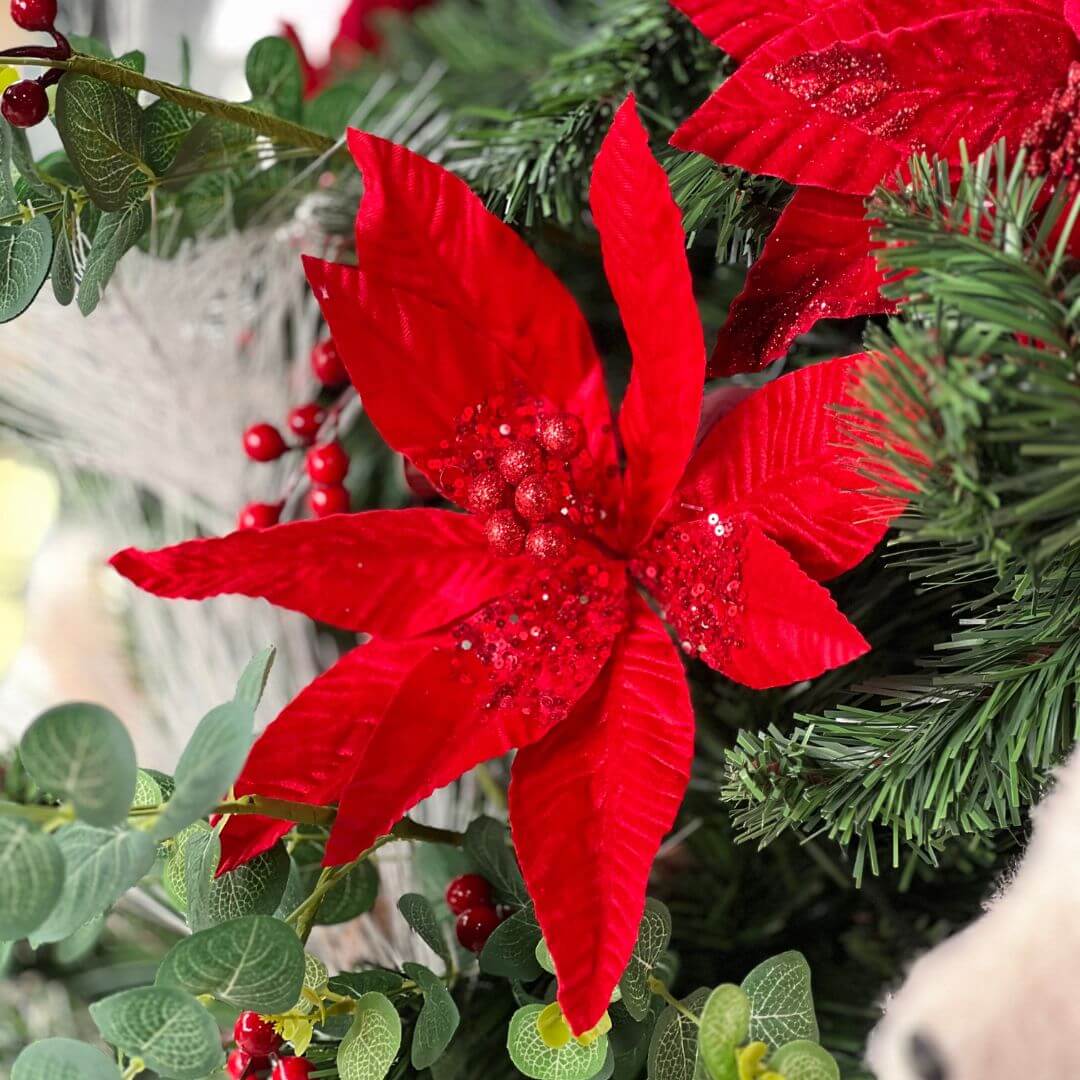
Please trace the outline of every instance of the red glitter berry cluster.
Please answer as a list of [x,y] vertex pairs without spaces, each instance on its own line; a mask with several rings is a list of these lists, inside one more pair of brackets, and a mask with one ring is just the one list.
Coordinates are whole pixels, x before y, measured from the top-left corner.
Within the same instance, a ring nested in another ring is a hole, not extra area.
[[[21,56],[53,60],[67,60],[73,53],[67,39],[56,31],[54,25],[57,14],[57,0],[11,0],[10,9],[13,22],[22,29],[33,32],[49,32],[56,43],[54,47],[30,46],[5,50],[5,56],[13,58]],[[47,117],[50,109],[46,89],[60,80],[63,73],[60,69],[50,69],[37,79],[18,81],[7,87],[0,98],[0,114],[13,126],[24,128],[36,125]]]
[[[273,462],[291,450],[306,449],[305,470],[311,486],[307,501],[308,509],[318,518],[350,510],[350,498],[344,483],[350,464],[348,455],[341,443],[334,438],[317,442],[325,427],[336,422],[338,409],[325,407],[316,400],[296,406],[288,412],[285,425],[296,442],[290,447],[279,428],[269,422],[258,422],[243,432],[243,447],[247,456],[254,462]],[[338,391],[348,384],[348,376],[332,339],[326,338],[313,348],[310,359],[312,373],[321,385],[331,391]],[[258,528],[273,525],[279,521],[284,501],[272,503],[252,503],[242,509],[238,518],[238,528]]]
[[271,1024],[256,1013],[248,1011],[241,1013],[236,1022],[233,1033],[236,1047],[229,1055],[227,1061],[227,1073],[235,1080],[307,1080],[314,1068],[310,1062],[301,1057],[279,1055],[283,1040]]
[[476,953],[480,953],[492,933],[506,916],[495,904],[493,890],[489,881],[480,874],[466,874],[454,878],[447,887],[445,897],[448,907],[457,917],[455,926],[457,938],[462,947]]

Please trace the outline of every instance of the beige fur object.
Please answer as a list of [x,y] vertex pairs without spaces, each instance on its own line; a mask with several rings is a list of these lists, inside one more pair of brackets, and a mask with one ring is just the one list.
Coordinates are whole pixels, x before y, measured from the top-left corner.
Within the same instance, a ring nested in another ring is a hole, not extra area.
[[1034,834],[1016,875],[978,920],[919,959],[896,994],[886,1003],[885,1016],[871,1037],[868,1060],[879,1080],[1031,1080],[1080,1077],[1077,1042],[1080,1037],[1080,991],[1076,988],[1080,966],[1080,752],[1060,770],[1055,785],[1034,812]]

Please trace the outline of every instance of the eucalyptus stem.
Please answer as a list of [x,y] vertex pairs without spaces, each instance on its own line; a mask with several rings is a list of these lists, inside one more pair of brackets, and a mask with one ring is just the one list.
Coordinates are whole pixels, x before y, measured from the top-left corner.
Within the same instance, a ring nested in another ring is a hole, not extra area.
[[69,806],[44,806],[14,803],[0,800],[0,817],[13,817],[36,822],[46,826],[57,822],[61,823],[73,819],[73,814]]
[[648,976],[647,985],[650,991],[659,997],[696,1025],[700,1025],[700,1018],[673,996],[665,983],[653,976]]
[[117,62],[75,53],[66,61],[37,57],[26,57],[0,54],[0,63],[8,60],[23,66],[39,66],[89,75],[102,81],[131,90],[144,91],[194,111],[240,125],[279,142],[325,152],[334,148],[336,141],[304,126],[239,103],[230,102],[180,86],[152,78]]

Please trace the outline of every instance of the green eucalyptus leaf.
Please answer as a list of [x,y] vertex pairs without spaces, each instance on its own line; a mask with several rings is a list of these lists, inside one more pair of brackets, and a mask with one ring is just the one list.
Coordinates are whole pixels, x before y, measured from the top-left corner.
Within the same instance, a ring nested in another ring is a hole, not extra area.
[[424,996],[424,1003],[415,1025],[411,1050],[411,1063],[417,1071],[429,1068],[446,1050],[460,1023],[460,1016],[457,1006],[442,980],[424,966],[416,963],[405,963],[402,970],[419,986]]
[[204,822],[198,822],[180,835],[184,837],[183,852],[183,886],[188,924],[192,930],[200,930],[213,923],[204,914],[210,903],[210,895],[221,854],[220,838],[216,829],[212,829]]
[[0,323],[14,319],[30,306],[48,276],[53,254],[53,233],[48,219],[42,215],[21,224],[0,227]]
[[275,112],[292,120],[299,116],[303,92],[303,76],[296,51],[291,44],[281,37],[271,36],[257,41],[248,52],[245,64],[245,74],[253,97],[271,102]]
[[254,711],[250,703],[234,700],[212,709],[198,724],[178,763],[174,774],[175,788],[164,811],[157,820],[151,835],[160,840],[172,835],[196,820],[206,817],[231,787],[243,765],[250,747],[254,721]]
[[509,840],[509,831],[504,824],[490,817],[482,816],[473,820],[467,827],[463,843],[465,852],[475,863],[480,873],[488,879],[499,893],[523,906],[529,902],[528,894]]
[[723,984],[712,991],[703,1007],[699,1035],[699,1052],[709,1071],[713,1080],[738,1080],[738,1072],[734,1049],[746,1043],[749,1031],[751,1006],[749,997],[741,988],[732,984]]
[[157,781],[145,770],[137,770],[135,790],[132,802],[132,809],[145,809],[160,806],[164,801],[161,788]]
[[[378,872],[372,860],[364,860],[337,881],[324,896],[315,919],[317,925],[334,925],[346,922],[371,910],[378,896],[379,883]],[[303,897],[309,895],[315,886],[322,870],[324,845],[310,841],[304,841],[294,846],[292,852]]]
[[41,924],[53,909],[60,897],[64,879],[64,862],[59,846],[51,836],[22,821],[0,818],[0,939],[13,940],[23,938]]
[[380,969],[373,969],[367,971],[343,973],[329,978],[328,986],[333,992],[359,998],[370,992],[376,991],[385,994],[393,993],[400,989],[404,981],[401,975],[392,971]]
[[117,1065],[96,1048],[75,1040],[66,1038],[50,1038],[33,1043],[22,1050],[12,1067],[11,1080],[119,1080],[121,1075]]
[[42,790],[71,801],[79,818],[92,825],[103,827],[122,823],[126,818],[135,793],[137,768],[133,743],[125,727],[113,713],[97,704],[69,703],[48,710],[35,719],[21,739],[19,753],[23,766]]
[[16,192],[12,173],[13,157],[14,128],[4,119],[0,117],[0,211],[5,214],[13,212],[18,205],[19,201]]
[[786,1044],[776,1051],[769,1060],[769,1065],[772,1070],[781,1074],[785,1080],[840,1080],[839,1066],[829,1053],[816,1043],[808,1040],[795,1040]]
[[206,821],[197,821],[183,830],[173,838],[172,844],[165,859],[162,871],[162,882],[166,892],[178,910],[182,912],[187,912],[186,854],[188,843],[197,833],[209,839],[212,829]]
[[165,802],[170,799],[175,788],[175,784],[173,778],[168,774],[155,769],[145,769],[144,772],[157,783],[162,795],[162,801]]
[[129,1056],[142,1058],[147,1067],[172,1080],[200,1080],[225,1063],[217,1024],[204,1007],[190,995],[176,987],[139,987],[112,995],[90,1006],[91,1017],[105,1040]]
[[362,92],[354,85],[339,83],[324,90],[311,100],[304,103],[304,121],[305,125],[331,138],[343,137],[350,122],[363,100]]
[[63,208],[58,218],[58,226],[55,236],[55,246],[50,277],[55,298],[61,306],[68,306],[75,297],[77,285],[72,237],[75,222],[73,202],[69,193],[65,193]]
[[64,885],[57,902],[46,919],[29,937],[32,946],[63,940],[91,919],[107,911],[123,893],[134,886],[153,867],[156,847],[146,833],[121,828],[103,829],[77,822],[60,829],[54,836],[64,862]]
[[102,213],[95,230],[79,287],[77,302],[79,310],[84,316],[90,314],[97,306],[123,255],[136,244],[150,225],[150,209],[147,203],[141,202],[130,205],[121,211]]
[[87,958],[93,951],[101,939],[105,929],[106,915],[102,914],[90,920],[70,935],[53,946],[52,954],[54,962],[60,967],[74,967]]
[[286,1012],[297,1000],[304,984],[305,956],[303,946],[295,932],[286,923],[267,915],[252,915],[229,921],[199,932],[177,943],[162,960],[155,981],[157,985],[175,985],[194,995],[210,994],[239,1008],[266,1014]]
[[648,979],[664,953],[671,938],[672,928],[670,913],[664,904],[650,897],[646,902],[635,947],[619,982],[622,998],[632,1017],[640,1021],[647,1015],[651,999],[651,993],[648,987]]
[[749,1040],[765,1042],[772,1050],[794,1040],[818,1041],[819,1035],[811,989],[811,972],[805,957],[797,951],[789,951],[766,960],[751,971],[741,984],[751,1003]]
[[340,1044],[336,1059],[340,1080],[385,1080],[401,1046],[402,1033],[400,1017],[389,1000],[382,993],[370,992],[358,999],[355,1015],[352,1025]]
[[606,1035],[600,1037],[588,1046],[583,1046],[573,1039],[560,1048],[549,1047],[542,1038],[537,1023],[538,1017],[544,1010],[544,1005],[526,1005],[515,1012],[511,1018],[507,1040],[507,1046],[511,1060],[521,1073],[532,1080],[590,1080],[603,1070],[608,1052],[608,1040]]
[[[272,915],[277,908],[287,884],[290,866],[288,854],[280,842],[265,852],[227,872],[213,877],[205,891],[200,891],[197,899],[193,899],[190,876],[185,875],[188,892],[188,922],[193,930],[200,930],[252,914]],[[205,859],[201,868],[206,871]]]
[[422,895],[415,893],[402,895],[398,902],[398,909],[409,925],[444,963],[449,969],[450,965],[450,954],[433,909],[429,901]]
[[[672,1006],[668,1006],[660,1015],[653,1030],[647,1061],[647,1080],[694,1080],[697,1071],[698,1025]],[[709,988],[699,988],[681,1001],[682,1005],[691,1013],[700,1013],[710,993]]]
[[276,648],[270,646],[256,654],[244,669],[237,684],[234,700],[249,707],[254,713],[261,701],[276,655]]
[[199,114],[170,101],[159,99],[149,106],[144,113],[145,154],[147,163],[159,177],[164,175],[171,166],[183,141],[200,118]]
[[541,937],[535,948],[535,958],[540,967],[549,974],[556,975],[556,969],[549,948],[545,939]]
[[526,908],[516,912],[498,926],[490,936],[482,949],[479,959],[480,969],[486,973],[507,978],[528,982],[538,977],[542,969],[537,957],[537,949],[542,941],[541,933],[531,910]]
[[56,95],[56,126],[68,156],[95,204],[104,211],[120,211],[143,199],[147,190],[151,171],[145,161],[142,111],[133,97],[122,89],[91,76],[68,72],[61,78]]

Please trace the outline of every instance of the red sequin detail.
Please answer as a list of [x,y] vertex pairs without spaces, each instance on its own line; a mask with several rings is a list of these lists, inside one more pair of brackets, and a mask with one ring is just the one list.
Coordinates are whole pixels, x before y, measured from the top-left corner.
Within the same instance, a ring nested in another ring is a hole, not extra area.
[[[626,621],[626,577],[623,565],[586,551],[550,571],[531,573],[519,589],[484,606],[452,630],[458,649],[480,662],[491,684],[483,702],[486,709],[513,709],[524,716],[557,723],[594,681]],[[476,666],[462,662],[459,669],[465,678]]]
[[721,668],[732,650],[743,646],[741,630],[745,599],[742,577],[742,547],[746,526],[739,518],[725,518],[713,513],[690,520],[674,522],[658,530],[649,544],[631,563],[631,573],[660,603],[662,616],[675,630],[681,650]]
[[1065,183],[1070,196],[1080,190],[1080,61],[1070,64],[1065,87],[1054,92],[1039,118],[1024,134],[1022,144],[1028,150],[1027,173],[1033,177],[1045,176],[1054,184]]

